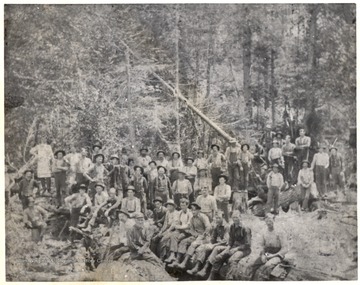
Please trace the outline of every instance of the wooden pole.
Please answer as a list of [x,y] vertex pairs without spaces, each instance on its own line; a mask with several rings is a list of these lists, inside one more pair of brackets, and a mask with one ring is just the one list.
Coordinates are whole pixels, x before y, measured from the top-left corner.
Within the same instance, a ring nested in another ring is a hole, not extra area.
[[131,150],[135,149],[134,148],[135,140],[135,127],[133,122],[132,113],[132,107],[131,88],[131,74],[130,57],[130,53],[128,48],[125,53],[126,57],[126,61],[127,81],[127,88],[126,97],[128,108],[129,131],[129,132],[131,144]]
[[[179,5],[177,5],[176,9],[176,13],[175,34],[175,38],[176,58],[176,72],[175,91],[178,95],[180,91],[179,86],[179,26],[178,28],[179,20]],[[175,99],[176,117],[176,143],[178,147],[178,150],[180,150],[180,104],[179,99],[176,95]]]

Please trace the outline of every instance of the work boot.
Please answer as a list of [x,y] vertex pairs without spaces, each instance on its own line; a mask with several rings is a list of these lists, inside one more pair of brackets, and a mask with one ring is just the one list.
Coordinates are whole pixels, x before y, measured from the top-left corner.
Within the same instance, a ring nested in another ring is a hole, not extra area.
[[170,255],[167,259],[166,258],[164,262],[167,263],[171,263],[175,261],[176,259],[174,251],[173,253],[172,251]]
[[178,252],[177,257],[176,261],[175,261],[168,265],[168,267],[172,268],[177,267],[179,267],[181,260],[182,254],[179,253]]
[[185,271],[190,275],[193,275],[197,272],[199,271],[201,263],[198,261],[193,269]]
[[188,261],[190,257],[189,255],[186,255],[184,259],[181,264],[180,263],[177,267],[180,269],[184,270],[186,267]]
[[203,269],[199,271],[196,275],[197,276],[203,278],[205,278],[207,276],[209,268],[210,268],[210,263],[208,262],[207,261]]

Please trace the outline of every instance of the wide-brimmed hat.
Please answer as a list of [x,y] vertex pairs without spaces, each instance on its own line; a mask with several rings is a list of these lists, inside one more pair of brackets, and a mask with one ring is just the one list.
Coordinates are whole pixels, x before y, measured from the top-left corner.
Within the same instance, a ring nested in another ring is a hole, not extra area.
[[139,152],[140,150],[140,152],[144,150],[147,152],[149,151],[147,147],[143,147],[141,148],[140,148]]
[[54,155],[56,158],[59,152],[60,154],[60,151],[63,155],[64,157],[66,154],[66,152],[65,151],[60,149],[61,150],[57,150],[54,154]]
[[217,147],[218,150],[220,150],[220,146],[217,144],[212,144],[211,147],[212,150],[214,147]]
[[114,154],[110,156],[110,160],[112,160],[114,158],[118,159],[119,160],[120,160],[117,154]]
[[105,189],[105,185],[103,183],[99,182],[98,181],[95,185],[95,187],[99,186],[103,188],[104,189]]
[[277,135],[281,135],[281,137],[283,137],[283,133],[281,131],[277,131],[276,133],[276,137]]
[[236,143],[238,141],[234,138],[231,138],[229,141],[229,143]]
[[201,206],[195,202],[194,202],[190,204],[190,207],[193,206],[197,208],[199,210],[201,210]]
[[163,151],[161,150],[159,150],[156,155],[158,156],[161,152],[162,153],[165,155],[167,154]]
[[98,148],[102,149],[102,143],[101,142],[97,140],[97,142],[96,140],[92,146],[92,150],[93,149],[96,147],[100,147]]
[[218,181],[220,178],[224,178],[226,182],[228,180],[228,176],[224,174],[222,174],[218,176]]
[[143,167],[142,167],[138,165],[134,166],[134,171],[136,171],[139,167],[141,169],[141,173],[144,173],[144,171]]
[[135,191],[135,187],[132,185],[128,185],[126,189],[126,191],[130,190]]
[[241,150],[243,150],[243,147],[246,146],[247,146],[248,150],[250,149],[250,145],[247,143],[243,143],[241,146]]
[[85,184],[81,184],[79,187],[79,189],[87,189],[88,188]]
[[181,173],[185,175],[187,174],[184,170],[180,169],[177,171],[177,174]]
[[121,210],[118,210],[119,215],[120,213],[125,214],[129,219],[130,217],[130,215],[127,211],[123,210],[119,209]]
[[172,156],[173,158],[174,154],[178,154],[179,157],[181,157],[180,153],[176,151],[174,151],[171,156]]
[[169,205],[173,205],[175,207],[176,206],[174,200],[170,199],[168,200],[167,201],[164,205],[165,206]]
[[25,174],[29,172],[31,173],[35,172],[31,169],[26,169],[23,173],[23,175],[27,175]]
[[338,150],[339,149],[335,146],[331,146],[329,149],[330,152],[332,149]]
[[161,168],[163,168],[166,174],[167,170],[166,167],[165,167],[161,165],[160,165],[156,168],[159,170]]
[[104,159],[102,160],[105,161],[105,156],[101,153],[99,153],[94,156],[94,160],[98,159],[96,158],[100,156]]
[[160,197],[155,197],[153,201],[154,204],[156,201],[163,203],[163,199]]
[[139,212],[136,212],[134,215],[135,219],[144,218],[145,217],[143,213]]
[[275,140],[274,141],[273,139],[272,144],[279,144],[279,141]]
[[156,167],[157,164],[156,161],[153,160],[149,162],[148,165],[151,165],[149,164],[154,163]]
[[188,157],[187,156],[186,161],[191,160],[193,162],[194,162],[194,158],[192,157]]
[[275,162],[272,166],[272,168],[277,167],[275,168],[279,168],[279,165],[276,163]]
[[301,164],[302,167],[304,163],[307,163],[308,167],[310,166],[310,162],[306,160],[303,160]]
[[198,172],[203,171],[208,171],[208,169],[204,167],[200,168],[199,168]]

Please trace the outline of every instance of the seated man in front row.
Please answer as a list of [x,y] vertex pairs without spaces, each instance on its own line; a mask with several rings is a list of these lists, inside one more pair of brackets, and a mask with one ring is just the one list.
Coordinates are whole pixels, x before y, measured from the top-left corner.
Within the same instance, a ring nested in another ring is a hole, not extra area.
[[230,227],[229,238],[229,242],[225,245],[220,245],[215,247],[210,256],[203,269],[199,272],[198,272],[197,276],[205,278],[209,270],[212,267],[208,280],[214,280],[216,275],[225,261],[228,261],[229,265],[232,266],[240,261],[244,257],[251,253],[251,230],[241,224],[239,211],[234,211],[232,217],[233,223]]
[[47,226],[45,221],[47,218],[47,211],[42,208],[43,207],[37,206],[35,205],[35,201],[33,197],[29,197],[27,201],[28,201],[28,208],[25,209],[23,213],[23,220],[26,226],[32,229],[35,229],[39,231],[39,235],[37,236],[33,236],[33,241],[38,242],[38,243],[42,241],[44,233],[45,233],[46,226]]

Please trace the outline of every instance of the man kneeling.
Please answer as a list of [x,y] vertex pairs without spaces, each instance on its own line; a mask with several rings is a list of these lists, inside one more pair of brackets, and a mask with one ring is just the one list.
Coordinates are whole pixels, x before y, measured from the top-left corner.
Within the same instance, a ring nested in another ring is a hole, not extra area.
[[197,275],[197,276],[205,278],[209,270],[211,267],[211,271],[208,280],[214,280],[216,275],[219,271],[224,262],[228,261],[229,265],[232,266],[240,261],[244,257],[251,253],[251,230],[248,228],[243,226],[240,221],[240,211],[234,211],[232,217],[233,223],[230,227],[229,237],[229,241],[226,246],[222,245],[216,246],[210,256],[204,267]]

